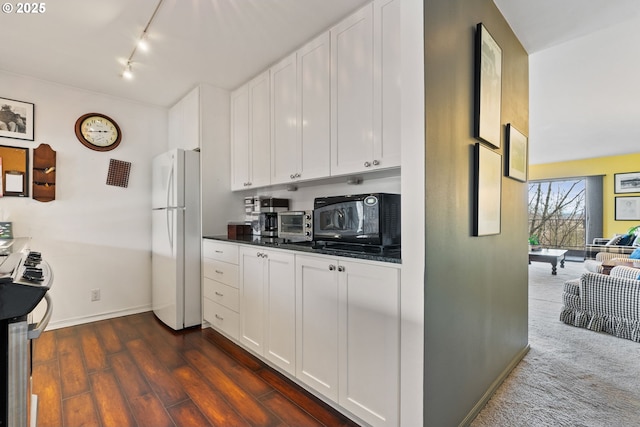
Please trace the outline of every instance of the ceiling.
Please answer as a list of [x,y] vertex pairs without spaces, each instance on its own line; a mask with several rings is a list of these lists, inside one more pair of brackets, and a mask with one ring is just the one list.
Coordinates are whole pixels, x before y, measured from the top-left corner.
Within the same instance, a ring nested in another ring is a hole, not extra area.
[[[158,4],[158,0],[58,0],[45,3],[46,11],[40,14],[22,15],[15,13],[0,13],[0,32],[18,43],[0,43],[0,70],[163,107],[171,106],[199,82],[206,82],[221,88],[233,89],[365,3],[370,0],[163,0],[148,31],[149,52],[136,51],[132,59],[134,78],[126,81],[121,76],[127,60]],[[494,0],[527,51],[533,54],[619,23],[640,13],[639,0]]]

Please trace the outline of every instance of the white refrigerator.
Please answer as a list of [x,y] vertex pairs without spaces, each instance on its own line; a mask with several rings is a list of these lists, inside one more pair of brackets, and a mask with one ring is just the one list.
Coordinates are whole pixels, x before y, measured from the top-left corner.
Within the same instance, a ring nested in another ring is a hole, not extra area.
[[201,249],[200,176],[199,152],[174,149],[153,158],[152,167],[152,307],[157,318],[175,330],[201,324],[201,275],[200,271]]

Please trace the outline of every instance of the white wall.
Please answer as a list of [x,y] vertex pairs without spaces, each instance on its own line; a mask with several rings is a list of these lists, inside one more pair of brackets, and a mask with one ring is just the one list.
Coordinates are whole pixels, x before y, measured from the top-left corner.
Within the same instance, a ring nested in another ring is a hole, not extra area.
[[[14,235],[31,237],[30,248],[40,251],[53,269],[55,278],[51,292],[55,306],[49,329],[130,313],[149,310],[151,301],[150,272],[150,157],[167,149],[167,110],[0,71],[0,96],[35,104],[35,141],[0,138],[1,145],[35,148],[42,143],[49,144],[57,153],[56,200],[48,203],[37,202],[30,198],[3,197],[0,201],[1,214],[14,223]],[[122,143],[110,152],[93,151],[80,144],[74,133],[74,125],[77,118],[88,112],[104,113],[117,121],[123,133]],[[105,185],[110,158],[132,162],[128,188]],[[101,290],[101,301],[90,303],[90,290],[96,288]]]
[[640,57],[637,53],[637,47],[640,42],[640,17],[635,17],[622,23],[530,55],[530,164],[540,164],[553,162],[637,153],[640,130],[637,124],[640,113],[640,85],[637,81],[640,70]]

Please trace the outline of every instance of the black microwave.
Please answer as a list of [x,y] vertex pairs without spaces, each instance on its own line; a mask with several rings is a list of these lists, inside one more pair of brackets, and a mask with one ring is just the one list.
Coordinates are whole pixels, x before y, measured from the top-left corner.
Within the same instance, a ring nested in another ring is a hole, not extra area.
[[385,247],[400,246],[401,242],[401,199],[399,194],[381,193],[323,197],[315,198],[314,202],[313,221],[314,241],[325,242],[332,242],[355,243]]

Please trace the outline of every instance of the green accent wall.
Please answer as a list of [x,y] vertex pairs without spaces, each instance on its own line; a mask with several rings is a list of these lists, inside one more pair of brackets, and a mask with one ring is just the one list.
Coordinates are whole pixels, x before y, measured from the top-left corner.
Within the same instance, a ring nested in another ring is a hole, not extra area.
[[476,24],[482,22],[503,50],[502,83],[502,148],[494,150],[505,157],[504,125],[510,123],[527,135],[529,127],[528,55],[497,8],[491,0],[425,0],[424,16],[425,38],[425,115],[426,246],[425,255],[424,426],[457,426],[468,422],[499,382],[528,350],[527,184],[502,176],[501,234],[472,238],[473,211],[473,148],[476,141],[473,136],[474,98],[474,39]]
[[640,225],[640,221],[615,221],[615,196],[640,196],[640,193],[632,193],[614,194],[614,173],[640,172],[640,153],[631,154],[594,158],[560,162],[530,165],[529,170],[529,179],[534,180],[592,176],[597,175],[603,175],[603,236],[597,237],[609,237],[615,234],[624,234],[631,226]]

